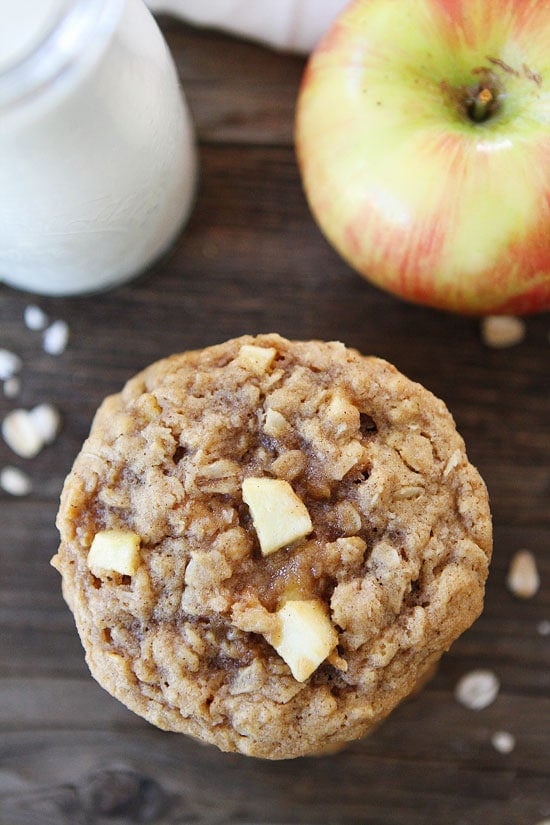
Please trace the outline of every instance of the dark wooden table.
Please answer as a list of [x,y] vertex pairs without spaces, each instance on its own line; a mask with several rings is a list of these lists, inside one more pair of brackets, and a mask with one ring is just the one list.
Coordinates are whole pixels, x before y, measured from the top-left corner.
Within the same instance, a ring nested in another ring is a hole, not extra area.
[[[109,823],[234,823],[418,825],[533,825],[550,816],[550,637],[543,632],[550,615],[550,316],[528,318],[526,339],[516,347],[497,352],[481,343],[478,321],[407,305],[369,286],[343,263],[317,230],[303,196],[292,143],[293,110],[304,60],[165,20],[160,21],[174,53],[197,126],[202,172],[195,213],[173,252],[138,282],[93,298],[43,299],[0,287],[0,344],[23,357],[22,392],[14,402],[0,397],[0,413],[46,401],[56,404],[63,414],[63,430],[55,443],[30,462],[16,457],[0,443],[0,465],[15,464],[31,475],[35,491],[23,499],[1,493],[0,542],[0,825],[105,825]],[[260,331],[277,331],[289,337],[336,339],[387,359],[445,399],[490,490],[495,528],[495,549],[484,614],[447,654],[436,677],[421,695],[400,707],[374,735],[333,757],[272,763],[221,753],[180,736],[157,731],[103,692],[88,674],[71,616],[61,598],[59,577],[48,564],[58,542],[54,522],[60,488],[101,400],[140,368],[166,354]],[[494,670],[502,684],[493,705],[478,712],[461,707],[452,696],[458,678],[477,666]],[[40,334],[24,328],[23,311],[32,302],[71,325],[68,349],[57,358],[43,353]],[[518,601],[506,590],[505,579],[511,556],[522,547],[535,553],[542,580],[540,592],[529,601]],[[493,733],[503,730],[514,734],[517,744],[510,754],[499,753],[491,743]]]

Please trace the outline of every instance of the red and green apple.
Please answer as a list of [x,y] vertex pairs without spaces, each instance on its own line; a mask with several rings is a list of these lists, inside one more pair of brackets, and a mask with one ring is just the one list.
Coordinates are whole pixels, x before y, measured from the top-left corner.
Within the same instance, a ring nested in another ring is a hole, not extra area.
[[442,309],[473,314],[523,314],[550,308],[550,6],[547,0],[353,0],[326,34],[308,61],[298,99],[296,121],[296,150],[307,199],[318,224],[330,242],[351,265],[373,283],[408,300]]

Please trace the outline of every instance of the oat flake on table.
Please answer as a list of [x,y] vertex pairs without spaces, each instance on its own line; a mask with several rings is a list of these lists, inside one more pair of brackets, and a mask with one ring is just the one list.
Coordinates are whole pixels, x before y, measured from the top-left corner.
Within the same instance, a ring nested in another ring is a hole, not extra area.
[[19,372],[22,366],[22,360],[17,354],[3,348],[0,348],[0,380],[6,381]]
[[495,673],[489,670],[481,669],[477,669],[465,674],[458,682],[455,689],[455,697],[457,701],[465,707],[474,710],[481,710],[493,703],[497,696],[500,688],[500,684],[498,678]]
[[508,754],[514,750],[516,742],[514,735],[507,731],[496,731],[491,738],[491,742],[493,746],[499,753]]
[[511,593],[518,598],[527,599],[532,598],[538,592],[540,585],[540,580],[535,557],[529,550],[522,549],[517,552],[511,560],[507,577],[506,582],[508,588]]
[[61,355],[65,350],[67,346],[69,337],[69,328],[67,323],[62,320],[55,321],[45,330],[43,338],[43,348],[46,353],[54,356]]
[[48,321],[48,317],[44,311],[37,305],[29,305],[25,308],[24,315],[24,321],[27,328],[33,331],[42,331],[47,325]]
[[0,472],[0,487],[9,494],[15,496],[24,496],[29,494],[32,489],[32,483],[28,475],[18,468],[10,465],[3,468]]

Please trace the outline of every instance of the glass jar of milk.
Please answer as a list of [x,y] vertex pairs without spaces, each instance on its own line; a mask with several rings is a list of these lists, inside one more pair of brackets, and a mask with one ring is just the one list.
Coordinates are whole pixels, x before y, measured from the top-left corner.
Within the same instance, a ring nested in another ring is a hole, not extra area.
[[170,246],[190,213],[194,195],[197,169],[193,128],[168,49],[153,18],[141,0],[0,0],[0,281],[36,293],[54,295],[80,294],[112,287],[139,274]]

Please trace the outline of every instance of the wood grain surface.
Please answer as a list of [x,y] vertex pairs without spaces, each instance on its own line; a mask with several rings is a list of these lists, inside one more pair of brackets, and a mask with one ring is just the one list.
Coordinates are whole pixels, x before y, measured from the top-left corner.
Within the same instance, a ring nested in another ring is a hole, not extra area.
[[[56,443],[30,461],[21,460],[0,443],[0,464],[22,467],[32,477],[34,492],[20,500],[0,492],[0,825],[125,825],[130,823],[264,825],[426,825],[534,825],[550,817],[550,636],[545,634],[550,618],[550,318],[547,313],[527,319],[525,341],[510,349],[494,351],[482,344],[478,321],[407,305],[369,286],[336,255],[315,227],[303,196],[292,143],[293,112],[304,60],[161,18],[195,119],[200,147],[201,177],[193,218],[170,254],[135,283],[94,297],[48,300],[0,286],[0,346],[16,351],[23,359],[21,394],[13,401],[0,396],[0,413],[46,401],[59,406],[64,424]],[[72,618],[61,597],[59,576],[47,564],[58,543],[54,522],[60,488],[102,398],[147,364],[169,353],[220,342],[233,335],[275,331],[289,337],[335,339],[390,360],[409,377],[420,381],[446,401],[490,490],[495,529],[494,555],[484,614],[445,657],[437,675],[420,695],[401,706],[371,737],[332,757],[273,763],[224,754],[180,736],[157,731],[106,694],[89,676]],[[502,687],[493,705],[478,712],[461,707],[452,694],[459,677],[479,666],[496,672]],[[66,319],[72,332],[67,350],[57,358],[44,353],[40,334],[24,328],[23,313],[28,303],[38,303],[52,319]],[[522,547],[533,551],[543,583],[536,597],[520,602],[509,593],[504,582],[511,556]],[[498,753],[490,740],[497,730],[511,732],[517,744],[509,754]]]

